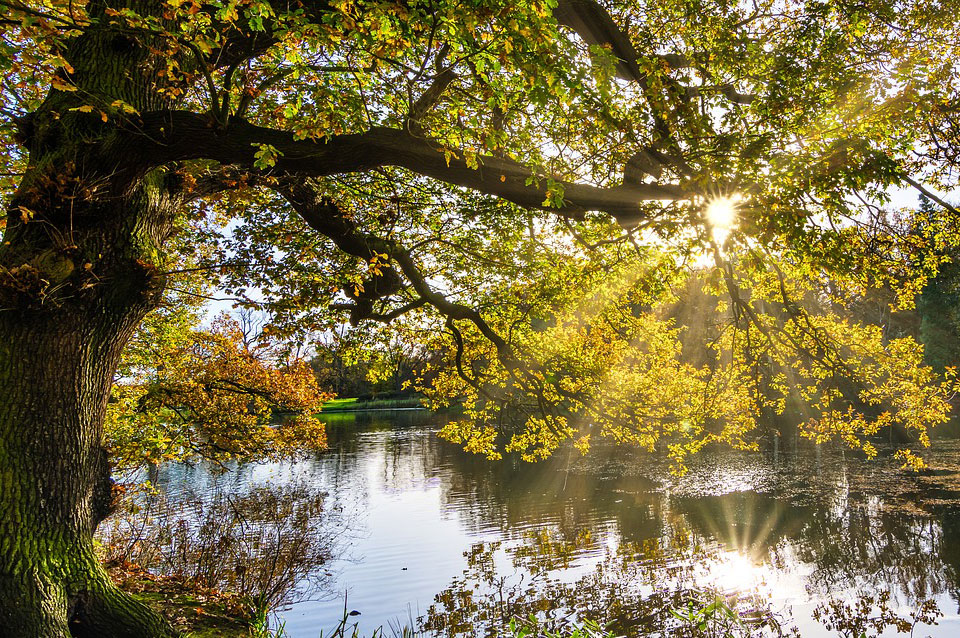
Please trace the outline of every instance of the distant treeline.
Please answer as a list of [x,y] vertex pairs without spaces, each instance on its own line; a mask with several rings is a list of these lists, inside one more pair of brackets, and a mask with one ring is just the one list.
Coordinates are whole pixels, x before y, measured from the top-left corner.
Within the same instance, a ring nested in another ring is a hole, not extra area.
[[341,348],[335,342],[318,351],[310,363],[321,387],[342,398],[355,398],[360,401],[408,399],[416,395],[412,385],[419,379],[428,384],[431,378],[428,364],[441,355],[418,348],[405,348],[395,345],[385,350],[382,357],[375,361],[369,360],[356,361],[352,359],[348,344]]

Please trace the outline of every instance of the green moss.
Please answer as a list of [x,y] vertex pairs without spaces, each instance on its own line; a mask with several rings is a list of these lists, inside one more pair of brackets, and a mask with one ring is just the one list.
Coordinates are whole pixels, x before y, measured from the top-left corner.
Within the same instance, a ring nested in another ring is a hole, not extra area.
[[54,283],[59,283],[66,279],[75,269],[75,264],[71,259],[52,250],[47,250],[36,256],[32,261],[34,267],[44,275],[49,280]]

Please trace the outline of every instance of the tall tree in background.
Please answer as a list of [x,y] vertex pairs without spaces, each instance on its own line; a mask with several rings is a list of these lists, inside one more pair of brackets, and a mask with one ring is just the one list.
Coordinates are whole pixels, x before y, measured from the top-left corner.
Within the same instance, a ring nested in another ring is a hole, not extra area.
[[[11,637],[169,635],[161,619],[114,588],[94,558],[91,535],[109,505],[109,467],[101,439],[108,392],[124,344],[184,268],[179,260],[196,245],[233,294],[255,285],[285,331],[316,330],[345,313],[353,323],[415,317],[451,352],[438,394],[466,396],[469,419],[445,434],[493,457],[503,448],[539,459],[570,438],[585,448],[593,431],[648,447],[666,444],[677,459],[714,440],[745,446],[761,408],[779,405],[758,392],[762,375],[783,395],[797,387],[814,405],[812,437],[858,443],[881,425],[854,412],[836,379],[858,375],[875,402],[925,440],[927,427],[943,419],[945,387],[922,365],[914,342],[884,343],[875,330],[833,316],[808,314],[798,302],[826,272],[838,283],[837,297],[866,286],[894,282],[907,304],[930,269],[903,269],[905,253],[916,250],[887,225],[889,187],[949,181],[957,139],[956,7],[950,2],[635,1],[549,0],[492,1],[0,0],[0,88],[7,217],[0,262],[0,624]],[[725,295],[728,323],[711,334],[721,367],[697,367],[680,359],[676,326],[656,311],[683,265],[700,253],[715,256],[714,287]],[[955,234],[952,217],[943,216],[936,233]],[[733,194],[741,195],[736,224],[730,219]]]
[[[948,254],[949,260],[940,267],[935,277],[929,280],[917,300],[917,313],[920,317],[918,338],[925,345],[925,358],[930,365],[939,370],[960,365],[960,258],[960,254],[955,248]],[[928,198],[920,198],[920,212],[924,215],[936,215],[937,210]]]

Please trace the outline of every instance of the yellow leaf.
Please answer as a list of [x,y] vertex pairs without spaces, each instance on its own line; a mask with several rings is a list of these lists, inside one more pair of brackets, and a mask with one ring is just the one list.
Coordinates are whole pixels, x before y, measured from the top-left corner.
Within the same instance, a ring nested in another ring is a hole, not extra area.
[[75,92],[77,89],[77,87],[64,81],[60,78],[58,76],[54,76],[51,81],[51,84],[54,89],[65,92]]
[[116,100],[110,104],[111,106],[120,110],[125,113],[139,114],[138,110],[129,104],[121,100]]

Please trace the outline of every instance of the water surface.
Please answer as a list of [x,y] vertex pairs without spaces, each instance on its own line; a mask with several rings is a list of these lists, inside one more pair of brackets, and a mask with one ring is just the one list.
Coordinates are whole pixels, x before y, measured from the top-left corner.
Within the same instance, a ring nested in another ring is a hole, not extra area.
[[157,478],[161,490],[174,498],[189,491],[243,490],[257,484],[302,480],[322,488],[342,509],[348,525],[342,557],[320,568],[333,574],[324,587],[279,613],[291,638],[313,638],[337,625],[346,605],[363,631],[409,625],[432,628],[438,634],[475,635],[501,614],[538,612],[542,618],[563,619],[604,611],[621,632],[641,634],[663,625],[663,612],[690,591],[708,587],[728,592],[756,593],[788,625],[796,625],[804,637],[834,636],[811,616],[818,605],[828,600],[849,601],[887,591],[891,610],[906,616],[920,601],[933,599],[944,615],[937,626],[918,626],[915,636],[959,636],[960,511],[951,482],[960,456],[954,443],[941,445],[938,470],[929,477],[903,480],[888,461],[865,462],[828,453],[704,455],[683,479],[670,475],[661,461],[626,450],[600,450],[588,460],[564,455],[545,464],[493,463],[466,454],[434,435],[443,417],[412,411],[327,415],[330,450],[304,461],[245,465],[222,475],[203,465],[162,467]]

